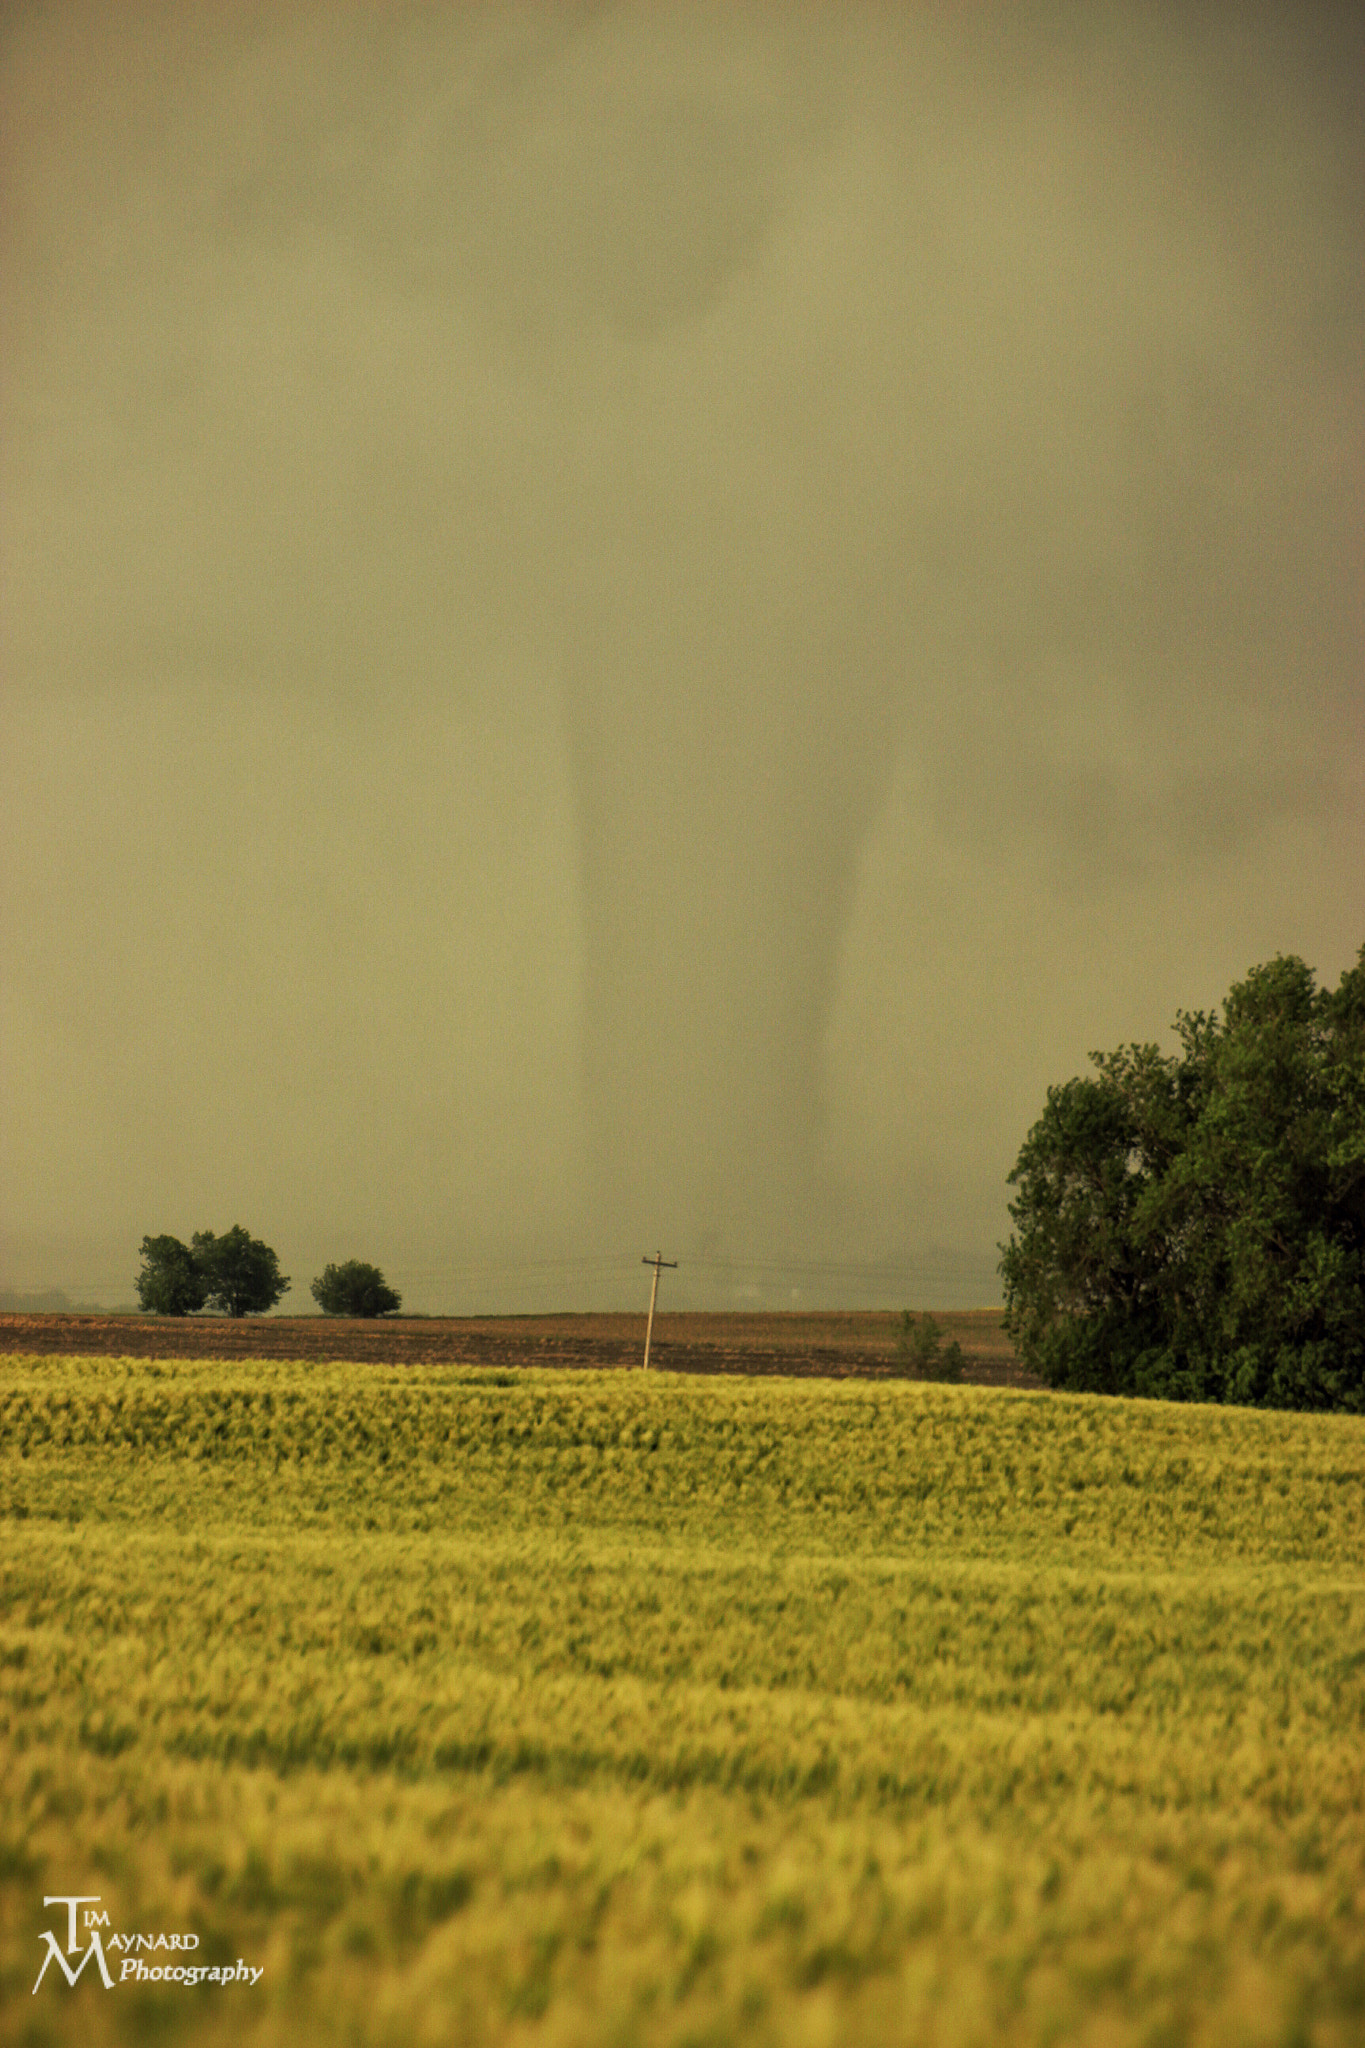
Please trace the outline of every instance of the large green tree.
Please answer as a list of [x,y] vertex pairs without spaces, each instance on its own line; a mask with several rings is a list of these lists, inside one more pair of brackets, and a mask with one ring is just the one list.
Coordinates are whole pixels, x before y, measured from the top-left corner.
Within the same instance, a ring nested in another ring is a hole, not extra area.
[[291,1280],[280,1274],[276,1252],[262,1241],[252,1238],[239,1224],[219,1237],[209,1232],[196,1232],[191,1243],[195,1262],[206,1283],[206,1304],[233,1318],[270,1310],[289,1288]]
[[142,1265],[136,1283],[139,1304],[147,1312],[170,1315],[186,1315],[202,1309],[207,1297],[207,1284],[190,1248],[172,1235],[164,1235],[144,1236],[141,1246]]
[[1179,1014],[1175,1055],[1144,1044],[1092,1056],[1097,1074],[1053,1088],[1012,1172],[1014,1234],[1002,1253],[1007,1325],[1025,1362],[1058,1387],[1283,1406],[1365,1410],[1365,947],[1336,990],[1319,990],[1303,961],[1283,956],[1253,970],[1231,990],[1221,1012]]

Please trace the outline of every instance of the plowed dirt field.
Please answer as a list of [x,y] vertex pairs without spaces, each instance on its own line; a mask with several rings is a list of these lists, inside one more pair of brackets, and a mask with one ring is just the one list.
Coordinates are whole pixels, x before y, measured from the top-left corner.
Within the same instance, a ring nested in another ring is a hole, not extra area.
[[[631,1369],[640,1367],[646,1327],[643,1313],[457,1318],[396,1317],[379,1320],[277,1316],[236,1319],[37,1314],[0,1314],[0,1351],[149,1357],[300,1358],[361,1360],[394,1364],[444,1362],[510,1367],[529,1365]],[[655,1318],[650,1370],[693,1373],[878,1378],[896,1374],[899,1318],[894,1312],[662,1313]],[[945,1343],[956,1338],[965,1353],[964,1380],[981,1385],[1039,1387],[1012,1355],[999,1309],[937,1314]]]

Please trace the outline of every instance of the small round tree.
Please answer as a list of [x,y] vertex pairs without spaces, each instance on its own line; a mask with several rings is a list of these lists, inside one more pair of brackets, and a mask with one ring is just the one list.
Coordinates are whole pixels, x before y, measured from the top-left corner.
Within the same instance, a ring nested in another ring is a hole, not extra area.
[[340,1264],[329,1264],[312,1284],[311,1293],[324,1314],[353,1317],[373,1317],[396,1312],[401,1308],[401,1297],[386,1284],[382,1272],[374,1265],[354,1259]]
[[144,1236],[140,1249],[143,1263],[136,1282],[138,1300],[141,1307],[151,1313],[180,1316],[196,1312],[204,1307],[208,1292],[208,1284],[190,1248],[172,1235]]

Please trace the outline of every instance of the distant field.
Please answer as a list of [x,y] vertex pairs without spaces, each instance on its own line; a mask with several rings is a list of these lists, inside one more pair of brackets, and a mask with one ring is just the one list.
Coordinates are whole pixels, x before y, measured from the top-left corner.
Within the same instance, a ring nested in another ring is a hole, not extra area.
[[[33,2048],[139,2041],[400,2048],[442,2044],[896,2044],[911,2048],[1358,2048],[1365,2035],[1365,1421],[858,1379],[784,1379],[302,1360],[177,1360],[13,1354],[0,1365],[0,2039]],[[98,1893],[111,1930],[187,1930],[203,1965],[264,1967],[259,1984],[32,1983],[65,1908],[43,1909],[43,1894]]]
[[[380,1320],[275,1316],[228,1321],[220,1318],[137,1318],[88,1315],[0,1315],[0,1350],[147,1356],[344,1358],[382,1363],[451,1363],[629,1368],[642,1363],[646,1316],[621,1313],[469,1318],[396,1317]],[[894,1369],[900,1317],[890,1312],[660,1313],[655,1318],[651,1365],[662,1371],[740,1373],[822,1377],[885,1376]],[[968,1383],[1037,1386],[1013,1357],[1000,1309],[935,1312],[946,1341],[956,1339],[963,1349]]]

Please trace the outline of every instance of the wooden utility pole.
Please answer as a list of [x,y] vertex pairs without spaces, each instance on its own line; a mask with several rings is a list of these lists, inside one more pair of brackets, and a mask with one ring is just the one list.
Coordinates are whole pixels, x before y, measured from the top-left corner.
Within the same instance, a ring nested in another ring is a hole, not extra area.
[[647,1324],[643,1369],[648,1370],[653,1323],[660,1271],[662,1267],[677,1268],[678,1261],[662,1261],[661,1253],[657,1251],[653,1258],[646,1256],[642,1258],[642,1263],[652,1266],[654,1270]]

